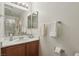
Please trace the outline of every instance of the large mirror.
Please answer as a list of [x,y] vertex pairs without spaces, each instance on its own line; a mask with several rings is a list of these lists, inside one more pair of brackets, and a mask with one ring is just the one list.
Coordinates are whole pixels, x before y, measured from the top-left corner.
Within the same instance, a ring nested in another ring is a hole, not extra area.
[[5,36],[12,36],[10,35],[15,36],[22,35],[22,25],[23,27],[22,23],[23,24],[24,17],[22,16],[24,12],[25,14],[25,12],[21,10],[16,8],[11,8],[10,6],[6,6],[5,4],[5,17],[4,15],[5,19],[4,22]]
[[[31,10],[28,14],[28,11],[25,10],[22,10],[8,5],[5,5],[4,11],[5,10],[5,13],[4,14],[5,14],[4,28],[5,28],[5,36],[19,36],[19,35],[26,35],[28,32],[27,31],[28,29],[37,29],[38,28],[38,11],[34,11],[33,13]],[[30,15],[29,13],[32,12]],[[30,32],[32,32],[31,30]],[[26,21],[26,20],[28,20]],[[28,15],[29,14],[29,15]]]

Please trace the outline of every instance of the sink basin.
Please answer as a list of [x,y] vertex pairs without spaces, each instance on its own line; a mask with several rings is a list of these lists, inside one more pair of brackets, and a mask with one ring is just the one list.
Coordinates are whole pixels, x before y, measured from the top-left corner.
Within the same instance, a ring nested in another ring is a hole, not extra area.
[[16,44],[28,41],[30,38],[25,38],[21,39],[18,38],[14,39],[12,41],[8,40],[5,40],[2,44],[4,47],[6,45],[7,46]]

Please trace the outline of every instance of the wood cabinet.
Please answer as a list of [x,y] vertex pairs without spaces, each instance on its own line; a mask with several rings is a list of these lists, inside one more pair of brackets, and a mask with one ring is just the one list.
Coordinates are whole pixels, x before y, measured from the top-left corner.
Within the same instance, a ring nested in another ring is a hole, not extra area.
[[9,56],[18,56],[16,55],[21,56],[25,55],[25,45],[23,44],[18,45],[9,47],[6,48],[6,55]]
[[30,42],[25,44],[26,54],[28,56],[38,56],[39,54],[39,42],[35,41],[34,42]]
[[35,41],[22,44],[12,46],[6,47],[1,49],[1,55],[4,56],[38,56],[39,54],[39,40]]

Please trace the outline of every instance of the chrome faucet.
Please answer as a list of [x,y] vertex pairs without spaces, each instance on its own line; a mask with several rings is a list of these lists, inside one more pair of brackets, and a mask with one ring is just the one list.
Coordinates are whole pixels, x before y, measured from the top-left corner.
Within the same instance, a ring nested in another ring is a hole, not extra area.
[[8,40],[13,41],[13,37],[11,33],[10,35],[10,39]]

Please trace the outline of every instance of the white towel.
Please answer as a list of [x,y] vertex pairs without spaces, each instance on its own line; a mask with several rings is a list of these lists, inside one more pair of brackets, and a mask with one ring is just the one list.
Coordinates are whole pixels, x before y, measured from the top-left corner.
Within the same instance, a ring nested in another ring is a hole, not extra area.
[[41,37],[46,37],[48,33],[46,32],[48,32],[48,28],[47,24],[43,24],[42,26],[41,24],[40,30],[40,34],[43,36]]
[[56,37],[57,35],[57,22],[54,22],[49,25],[50,27],[50,31],[49,35],[52,37]]

